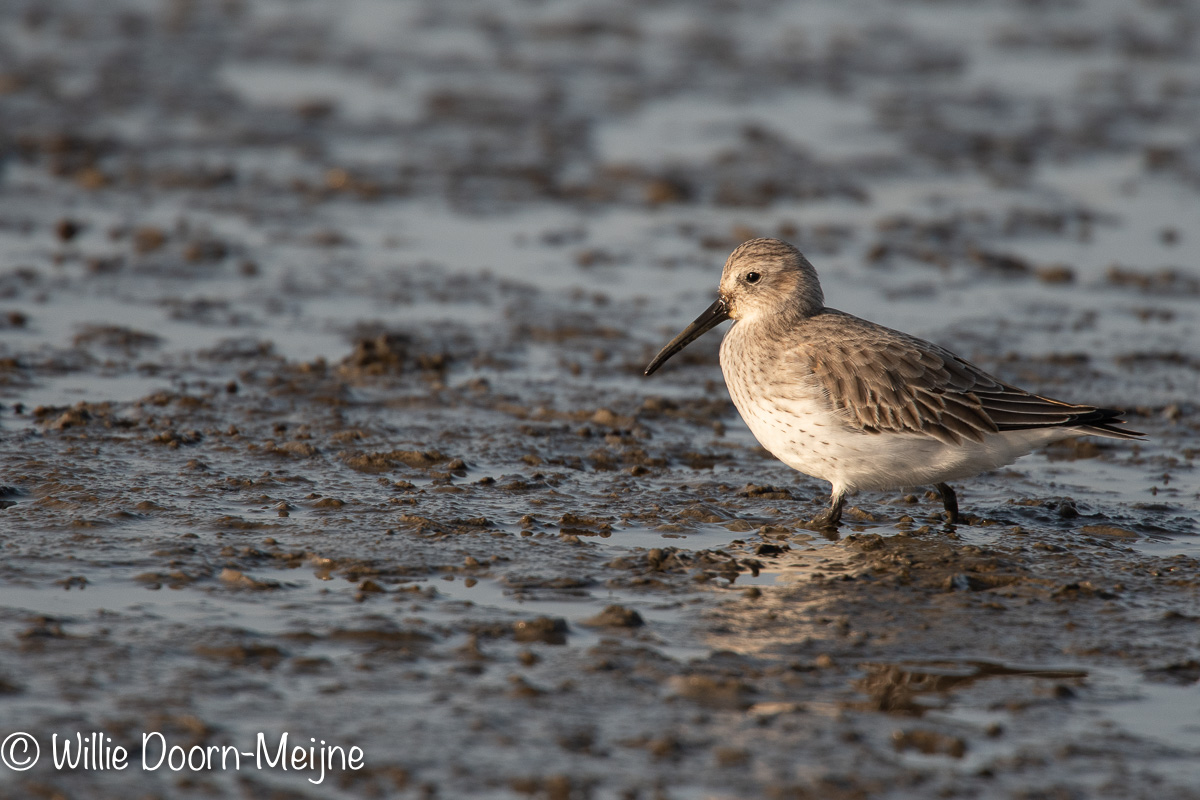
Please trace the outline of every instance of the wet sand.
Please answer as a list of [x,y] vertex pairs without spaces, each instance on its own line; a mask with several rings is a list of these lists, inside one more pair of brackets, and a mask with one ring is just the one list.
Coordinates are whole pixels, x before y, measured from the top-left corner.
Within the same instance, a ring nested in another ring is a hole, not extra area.
[[[42,760],[26,772],[0,766],[0,797],[1081,798],[1200,798],[1200,417],[1200,246],[1195,233],[1200,184],[1200,6],[1194,3],[932,4],[523,3],[111,2],[57,1],[0,6],[0,448],[0,734],[33,733]],[[924,489],[853,497],[840,536],[828,539],[801,526],[827,502],[828,486],[792,472],[759,448],[728,402],[710,335],[644,380],[648,357],[710,302],[727,252],[754,234],[793,240],[818,267],[829,304],[948,346],[1005,379],[1058,398],[1124,408],[1147,442],[1069,441],[957,486],[966,523],[948,531]],[[254,749],[257,736],[362,748],[362,769],[225,768],[142,769],[144,732],[181,747]],[[98,732],[130,753],[131,769],[55,769],[51,739]]]

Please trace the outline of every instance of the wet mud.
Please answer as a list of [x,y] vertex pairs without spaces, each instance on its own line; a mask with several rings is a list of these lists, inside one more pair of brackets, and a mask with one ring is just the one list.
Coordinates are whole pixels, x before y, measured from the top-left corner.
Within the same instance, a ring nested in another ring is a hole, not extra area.
[[[0,796],[15,797],[1065,798],[1200,797],[1200,416],[1200,247],[1195,230],[1200,197],[1200,6],[1194,3],[559,3],[58,1],[0,5],[0,718],[41,741],[44,761],[25,772],[0,767]],[[828,487],[789,470],[758,447],[727,399],[710,334],[644,380],[647,359],[710,301],[727,251],[755,234],[793,240],[818,267],[829,304],[947,345],[1005,379],[1061,399],[1124,408],[1147,442],[1068,441],[957,486],[964,522],[951,529],[926,489],[852,497],[838,536],[803,527],[826,504]],[[144,731],[160,731],[173,745],[251,747],[260,731],[362,748],[365,766],[327,774],[271,769],[57,770],[47,761],[50,737],[100,730],[141,759]]]

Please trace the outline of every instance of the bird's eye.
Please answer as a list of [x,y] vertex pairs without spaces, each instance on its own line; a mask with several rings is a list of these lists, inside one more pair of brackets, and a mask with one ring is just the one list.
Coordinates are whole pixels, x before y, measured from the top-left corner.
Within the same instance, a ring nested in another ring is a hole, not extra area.
[[745,275],[745,281],[750,284],[755,284],[759,282],[761,278],[761,274],[757,272],[750,272]]

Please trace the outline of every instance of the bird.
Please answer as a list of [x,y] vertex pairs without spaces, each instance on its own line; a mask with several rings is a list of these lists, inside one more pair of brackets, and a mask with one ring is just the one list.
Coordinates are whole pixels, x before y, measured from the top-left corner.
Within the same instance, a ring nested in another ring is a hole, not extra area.
[[725,320],[734,320],[720,344],[720,365],[734,406],[761,445],[782,462],[804,474],[831,483],[830,505],[807,524],[814,530],[837,529],[847,495],[863,492],[932,485],[941,497],[948,525],[959,523],[958,497],[949,483],[1006,465],[1043,445],[1074,436],[1087,435],[1138,441],[1146,434],[1124,428],[1123,411],[1065,402],[1034,394],[1004,382],[941,346],[826,306],[816,269],[793,245],[775,238],[754,238],[739,245],[725,262],[716,300],[649,362],[644,371],[647,377],[692,342]]

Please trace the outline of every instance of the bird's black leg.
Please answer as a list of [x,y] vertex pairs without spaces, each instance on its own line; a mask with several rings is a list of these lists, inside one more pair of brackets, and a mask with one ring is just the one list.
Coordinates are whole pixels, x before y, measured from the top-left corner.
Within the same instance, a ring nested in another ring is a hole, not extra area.
[[936,483],[935,487],[939,493],[943,502],[947,515],[947,522],[952,525],[957,524],[959,517],[957,498],[953,489],[947,483]]
[[814,529],[836,529],[840,521],[845,498],[845,493],[841,494],[836,494],[832,496],[830,506],[823,512],[815,517],[810,524]]

